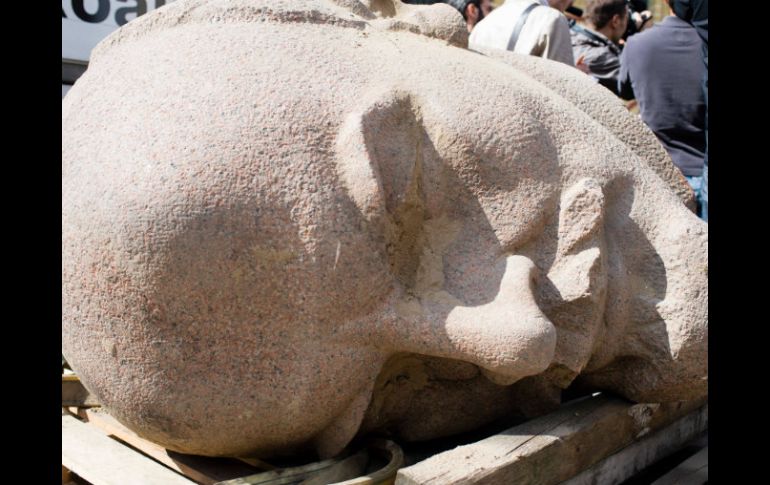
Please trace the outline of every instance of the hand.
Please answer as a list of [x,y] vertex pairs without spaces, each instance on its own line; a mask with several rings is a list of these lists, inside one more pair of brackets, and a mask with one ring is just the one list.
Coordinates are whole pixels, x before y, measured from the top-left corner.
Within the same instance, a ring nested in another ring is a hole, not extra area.
[[577,69],[586,74],[590,74],[590,71],[587,64],[585,62],[585,54],[582,54],[577,60],[575,66]]

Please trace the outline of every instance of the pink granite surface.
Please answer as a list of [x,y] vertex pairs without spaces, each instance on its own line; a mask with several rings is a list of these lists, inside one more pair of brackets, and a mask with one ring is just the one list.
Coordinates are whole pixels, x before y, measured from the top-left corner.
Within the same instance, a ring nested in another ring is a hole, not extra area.
[[682,203],[691,199],[685,183],[651,133],[608,92],[575,69],[553,62],[509,54],[468,52],[462,19],[445,5],[411,7],[380,0],[369,5],[354,0],[179,0],[127,24],[95,48],[89,69],[65,97],[62,108],[62,351],[87,387],[117,419],[142,436],[177,451],[196,454],[270,457],[311,448],[328,457],[340,451],[359,431],[388,430],[403,439],[424,439],[467,430],[516,409],[535,415],[558,402],[559,391],[575,381],[643,401],[685,400],[707,393],[707,226]]

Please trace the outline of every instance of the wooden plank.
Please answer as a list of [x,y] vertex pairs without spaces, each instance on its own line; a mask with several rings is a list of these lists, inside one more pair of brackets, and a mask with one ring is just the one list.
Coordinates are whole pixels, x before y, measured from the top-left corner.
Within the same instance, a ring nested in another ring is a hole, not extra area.
[[62,407],[86,407],[99,406],[99,402],[82,384],[77,376],[69,374],[71,375],[62,375]]
[[136,448],[161,463],[203,485],[210,485],[222,481],[254,474],[260,470],[237,460],[228,458],[218,458],[188,455],[168,450],[161,446],[143,439],[124,426],[102,409],[89,409],[84,411],[89,423],[108,435],[114,436]]
[[703,433],[708,428],[708,406],[705,405],[661,430],[652,433],[569,480],[565,481],[562,485],[593,485],[599,483],[603,485],[612,485],[621,483],[639,473],[652,464],[663,458],[672,454]]
[[600,395],[570,402],[554,413],[530,421],[478,442],[441,453],[414,465],[398,471],[396,485],[430,484],[443,485],[466,483],[490,484],[513,483],[520,485],[548,485],[557,484],[572,477],[653,430],[663,427],[699,407],[705,400],[698,402],[665,404],[634,404],[621,399]]
[[85,62],[77,60],[66,59],[62,59],[62,83],[73,84],[85,71],[88,64]]
[[90,426],[69,415],[62,415],[62,465],[76,474],[94,485],[190,485],[194,483],[152,460],[111,439]]
[[87,421],[85,413],[85,408],[79,408],[75,406],[71,406],[67,407],[63,407],[63,412],[67,413],[71,415],[79,418],[80,420]]
[[708,447],[706,447],[682,463],[673,470],[656,481],[651,485],[702,485],[708,481]]

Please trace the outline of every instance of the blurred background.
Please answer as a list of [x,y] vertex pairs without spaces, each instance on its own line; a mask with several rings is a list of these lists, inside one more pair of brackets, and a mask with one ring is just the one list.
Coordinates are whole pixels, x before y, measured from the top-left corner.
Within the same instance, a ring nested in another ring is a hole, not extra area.
[[[663,19],[668,13],[668,8],[663,0],[648,0],[648,8],[653,15],[653,20],[657,22]],[[572,5],[577,8],[584,9],[587,2],[587,0],[574,0]],[[492,3],[495,3],[495,5],[503,3],[503,0],[499,0]]]
[[[62,0],[62,98],[74,82],[86,69],[91,50],[97,43],[119,27],[139,16],[176,0]],[[653,20],[658,23],[668,12],[663,0],[648,0],[648,7],[653,15]],[[573,6],[583,9],[588,0],[574,0]],[[492,0],[494,5],[501,5],[505,0]]]
[[124,24],[140,15],[174,1],[175,0],[62,0],[62,98],[74,82],[86,69],[92,48],[101,40]]

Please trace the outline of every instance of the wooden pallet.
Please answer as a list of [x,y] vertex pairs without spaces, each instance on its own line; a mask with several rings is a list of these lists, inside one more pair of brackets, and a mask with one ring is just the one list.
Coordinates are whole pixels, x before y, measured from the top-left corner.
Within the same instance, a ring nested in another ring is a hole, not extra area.
[[62,374],[62,407],[91,407],[99,405],[98,400],[88,392],[82,384],[77,376],[73,374]]
[[[102,485],[152,485],[156,484],[247,485],[261,484],[278,485],[321,485],[325,484],[366,485],[458,484],[463,483],[552,485],[619,484],[660,459],[674,453],[707,429],[708,407],[706,401],[668,404],[634,404],[621,399],[598,395],[568,403],[557,411],[476,442],[443,452],[402,469],[405,459],[399,447],[390,442],[378,441],[370,448],[343,457],[294,468],[271,470],[269,464],[260,461],[201,457],[175,453],[140,438],[90,401],[86,391],[76,389],[65,397],[63,379],[63,403],[79,403],[77,407],[62,408],[62,483]],[[659,479],[656,485],[699,484],[707,481],[707,448]],[[372,469],[374,454],[382,455],[379,468]],[[367,467],[374,472],[365,475]],[[69,378],[67,386],[75,386]]]
[[387,440],[374,440],[365,448],[344,456],[297,467],[277,469],[269,464],[255,459],[216,458],[187,455],[171,451],[141,438],[101,409],[75,377],[62,377],[62,484],[121,485],[196,485],[294,485],[321,485],[331,483],[342,485],[392,485],[397,471],[403,464],[403,454],[398,446]]
[[[99,469],[90,465],[97,463],[97,459],[91,454],[94,448],[102,448],[110,451],[107,456],[99,455],[99,459],[111,465],[116,459],[121,460],[126,453],[132,454],[134,461],[155,470],[159,466],[179,477],[185,477],[188,481],[179,483],[211,485],[222,481],[254,474],[264,470],[233,459],[199,457],[173,452],[139,437],[99,408],[79,409],[75,417],[69,412],[62,416],[62,453],[63,465],[95,485],[111,482],[100,475],[90,478],[86,476]],[[76,460],[71,462],[75,468],[67,466],[66,459]],[[77,461],[82,454],[90,461]],[[144,467],[137,464],[138,470]]]
[[62,466],[95,485],[143,484],[148,485],[193,485],[194,482],[153,461],[110,438],[63,411],[62,416]]
[[[371,446],[343,458],[326,460],[303,466],[266,471],[235,459],[202,457],[175,453],[140,438],[104,412],[97,409],[80,409],[77,417],[68,410],[62,412],[62,484],[73,481],[72,473],[93,485],[269,485],[320,485],[334,483],[341,485],[392,485],[398,468],[403,465],[403,456],[397,446],[387,441],[373,442]],[[378,449],[390,459],[386,466],[366,475],[372,456]]]
[[634,404],[621,399],[597,395],[569,403],[554,413],[532,420],[480,441],[438,454],[398,472],[396,485],[505,484],[528,485],[584,485],[593,484],[610,485],[622,483],[658,460],[676,451],[705,431],[708,423],[708,406],[705,401],[697,402],[662,404]]

